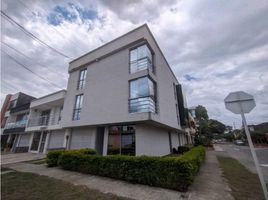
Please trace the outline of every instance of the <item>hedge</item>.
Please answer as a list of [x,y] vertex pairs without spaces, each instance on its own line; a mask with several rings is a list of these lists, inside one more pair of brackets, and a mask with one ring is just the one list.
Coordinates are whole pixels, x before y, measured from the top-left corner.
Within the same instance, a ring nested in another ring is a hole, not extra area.
[[61,154],[65,153],[63,152],[68,152],[74,154],[78,154],[93,155],[97,154],[96,150],[92,149],[81,149],[77,150],[50,150],[47,154],[46,158],[46,162],[48,166],[49,167],[53,167],[58,165],[58,160]]
[[202,162],[205,157],[205,147],[199,146],[191,149],[191,150],[179,157],[159,157],[137,156],[138,157],[114,155],[108,156],[88,155],[69,152],[63,152],[60,157],[58,163],[63,169],[103,176],[125,180],[130,182],[143,184],[173,189],[181,191],[186,191],[188,187],[193,181],[194,177],[198,171]]

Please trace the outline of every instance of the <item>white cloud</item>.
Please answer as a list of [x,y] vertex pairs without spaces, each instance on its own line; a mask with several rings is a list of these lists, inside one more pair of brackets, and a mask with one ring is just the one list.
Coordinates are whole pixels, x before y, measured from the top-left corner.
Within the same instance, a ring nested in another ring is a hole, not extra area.
[[[244,90],[254,95],[258,106],[248,117],[249,123],[256,123],[268,121],[268,32],[268,5],[267,1],[246,1],[242,0],[233,2],[207,0],[200,3],[192,0],[186,1],[121,1],[99,1],[101,2],[82,0],[78,2],[73,0],[67,1],[23,1],[27,8],[19,1],[6,0],[2,4],[2,10],[47,43],[63,53],[75,58],[119,36],[144,23],[148,23],[151,29],[178,79],[185,87],[189,106],[201,104],[207,107],[210,117],[215,118],[231,125],[235,122],[241,125],[240,118],[225,110],[223,100],[230,91]],[[49,80],[62,87],[66,87],[68,75],[68,59],[64,58],[28,37],[17,28],[2,18],[2,40],[32,58],[34,62],[20,56],[11,49],[2,44],[2,48],[37,73],[43,75]],[[37,97],[56,91],[57,89],[17,65],[2,54],[2,82],[1,101],[5,94],[21,91]],[[78,18],[71,21],[65,20],[57,26],[48,23],[47,18],[54,10],[56,6],[67,7],[68,10],[78,14],[68,3],[72,3],[77,6],[84,9],[97,11],[97,18],[85,20]],[[196,78],[188,82],[185,78],[186,74]],[[40,63],[50,70],[45,69],[35,63]]]

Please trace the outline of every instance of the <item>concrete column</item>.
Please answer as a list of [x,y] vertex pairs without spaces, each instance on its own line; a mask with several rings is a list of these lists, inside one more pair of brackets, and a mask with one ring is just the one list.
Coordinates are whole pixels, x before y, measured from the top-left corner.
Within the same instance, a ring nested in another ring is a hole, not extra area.
[[47,149],[49,144],[50,138],[50,131],[48,131],[47,134],[45,143],[44,148],[44,149],[43,153],[47,153]]
[[51,125],[56,123],[55,112],[55,107],[52,107],[50,111],[49,121],[48,125]]
[[65,129],[65,133],[63,147],[67,148],[65,149],[70,149],[71,133],[72,135],[70,127],[69,129]]
[[107,126],[106,125],[104,132],[103,147],[103,156],[106,156],[107,155],[108,145],[108,141],[109,131]]

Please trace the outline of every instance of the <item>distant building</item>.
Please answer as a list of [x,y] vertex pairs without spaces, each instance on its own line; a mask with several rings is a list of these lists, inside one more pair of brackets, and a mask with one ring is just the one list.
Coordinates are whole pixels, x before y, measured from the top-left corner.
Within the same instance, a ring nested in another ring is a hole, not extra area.
[[[29,144],[29,138],[27,134],[25,134],[25,128],[27,124],[28,121],[29,109],[31,101],[35,99],[35,98],[29,95],[20,92],[13,95],[9,98],[8,104],[8,108],[3,110],[5,111],[4,118],[3,129],[1,129],[1,138],[2,138],[7,141],[3,142],[3,147],[6,151],[19,152],[28,152]],[[2,109],[7,106],[3,105]],[[2,140],[1,143],[2,145]]]

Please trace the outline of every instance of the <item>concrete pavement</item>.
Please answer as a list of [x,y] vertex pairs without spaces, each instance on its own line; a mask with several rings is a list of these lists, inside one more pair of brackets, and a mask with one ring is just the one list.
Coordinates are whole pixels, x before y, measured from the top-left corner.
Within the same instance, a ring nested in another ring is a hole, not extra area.
[[222,171],[219,167],[219,164],[214,151],[207,151],[205,163],[201,166],[198,176],[196,177],[192,186],[190,187],[189,192],[189,200],[234,200],[234,199],[231,194],[231,190],[222,175]]
[[26,161],[35,160],[45,158],[45,155],[43,154],[24,153],[10,153],[6,154],[1,154],[1,165],[3,165],[8,164],[21,162]]
[[205,162],[202,166],[193,184],[190,188],[188,192],[184,193],[172,190],[144,185],[128,183],[129,182],[86,174],[63,170],[59,168],[48,168],[44,165],[39,165],[28,163],[23,163],[9,164],[4,166],[17,171],[30,172],[66,181],[76,185],[84,185],[89,188],[98,190],[104,193],[111,193],[116,195],[134,199],[147,200],[161,200],[165,199],[172,200],[208,200],[206,199],[215,200],[234,200],[230,193],[230,189],[223,177],[214,151],[208,151]]

